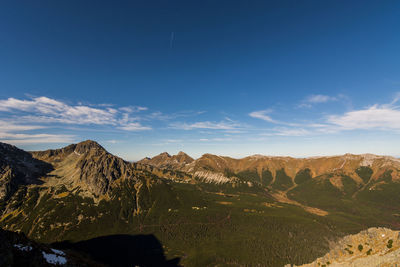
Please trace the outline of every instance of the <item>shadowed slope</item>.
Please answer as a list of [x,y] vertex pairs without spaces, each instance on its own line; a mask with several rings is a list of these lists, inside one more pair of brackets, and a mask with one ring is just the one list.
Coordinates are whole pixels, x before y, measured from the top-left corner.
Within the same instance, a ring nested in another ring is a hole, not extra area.
[[103,236],[75,243],[65,242],[57,243],[53,244],[54,247],[62,249],[72,249],[81,253],[85,253],[95,260],[110,266],[121,267],[135,266],[152,267],[162,266],[178,267],[179,260],[178,258],[168,261],[167,261],[161,244],[157,238],[153,235],[111,235],[109,236]]

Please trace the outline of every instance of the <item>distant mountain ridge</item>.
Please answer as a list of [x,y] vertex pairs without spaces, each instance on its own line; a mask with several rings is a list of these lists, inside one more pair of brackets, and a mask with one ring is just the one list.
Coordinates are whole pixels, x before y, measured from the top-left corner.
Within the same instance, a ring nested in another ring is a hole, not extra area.
[[254,266],[283,266],[288,263],[299,265],[311,262],[328,252],[329,244],[341,237],[373,227],[384,227],[399,230],[400,220],[400,170],[399,159],[371,154],[305,158],[275,157],[256,155],[239,159],[207,154],[195,160],[183,152],[173,155],[166,153],[134,163],[128,162],[108,152],[96,142],[89,140],[54,150],[27,152],[10,145],[0,143],[0,191],[3,196],[0,200],[0,228],[24,233],[30,238],[41,243],[49,243],[69,240],[76,242],[104,236],[149,234],[155,236],[165,248],[166,259],[181,258],[185,266],[247,265]]
[[164,152],[152,158],[145,158],[137,162],[139,163],[151,165],[160,168],[166,168],[179,169],[183,168],[188,164],[192,163],[195,160],[192,158],[184,152],[180,151],[177,155],[172,156],[166,152]]
[[356,170],[361,167],[366,167],[371,168],[373,174],[371,178],[376,179],[382,175],[385,171],[392,170],[392,178],[396,180],[400,179],[400,159],[388,156],[381,156],[370,154],[352,155],[354,154],[346,154],[338,156],[327,156],[303,158],[255,155],[239,159],[236,159],[224,156],[219,156],[211,154],[205,154],[198,159],[194,160],[182,152],[180,152],[190,158],[190,160],[184,161],[179,161],[179,164],[171,164],[172,161],[176,162],[177,155],[171,156],[165,152],[152,158],[143,159],[138,163],[147,164],[162,168],[167,166],[205,178],[207,173],[216,173],[225,174],[219,178],[226,182],[230,181],[229,176],[235,175],[226,175],[227,172],[239,173],[245,171],[255,171],[260,177],[261,182],[263,171],[269,170],[274,178],[277,171],[284,169],[286,174],[294,179],[300,170],[309,169],[311,177],[316,177],[327,173],[351,175],[356,181],[361,183],[362,179],[357,175]]

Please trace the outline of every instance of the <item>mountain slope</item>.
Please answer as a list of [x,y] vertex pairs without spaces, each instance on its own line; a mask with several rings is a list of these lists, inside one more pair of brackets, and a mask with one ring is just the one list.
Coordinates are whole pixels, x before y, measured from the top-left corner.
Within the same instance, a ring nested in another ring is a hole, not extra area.
[[69,189],[73,189],[79,187],[84,191],[90,193],[95,197],[98,197],[109,193],[114,182],[119,179],[135,179],[133,165],[119,158],[108,153],[105,149],[95,142],[89,140],[80,143],[71,145],[61,149],[36,152],[32,152],[33,157],[40,160],[48,163],[54,165],[54,171],[48,174],[52,178],[47,178],[46,182],[50,184],[57,184],[59,180]]
[[[279,170],[284,169],[287,175],[294,178],[300,171],[309,169],[311,177],[319,176],[328,173],[343,173],[351,176],[356,180],[361,182],[362,178],[358,175],[361,167],[367,167],[371,169],[373,174],[370,178],[376,179],[380,176],[387,170],[393,170],[392,176],[395,180],[399,179],[400,159],[386,156],[380,156],[369,154],[356,155],[348,154],[340,156],[303,158],[279,157],[274,157],[258,155],[237,159],[209,154],[205,154],[196,160],[174,167],[177,169],[194,174],[200,171],[210,171],[220,173],[224,173],[227,179],[230,175],[226,173],[229,171],[235,174],[245,171],[249,171],[254,172],[254,176],[261,182],[262,176],[266,177],[265,171],[269,171],[275,179],[276,174]],[[166,166],[172,157],[165,153],[163,153],[151,159],[146,159],[139,162],[157,166]]]
[[361,267],[396,266],[400,260],[400,240],[399,231],[395,231],[385,228],[371,228],[354,235],[348,235],[331,245],[330,251],[322,257],[309,264],[301,265],[303,267],[319,267],[323,266],[336,267],[344,267],[348,266]]
[[17,190],[20,185],[36,184],[40,183],[39,177],[43,175],[52,169],[51,165],[36,159],[29,153],[19,149],[11,145],[0,143],[0,202],[5,201]]
[[[28,183],[23,186],[19,186],[0,207],[1,214],[0,219],[0,226],[10,230],[21,231],[38,240],[57,240],[66,234],[72,236],[86,229],[87,238],[93,237],[94,232],[90,230],[92,221],[96,221],[104,226],[100,233],[108,234],[113,231],[112,223],[115,217],[122,222],[137,221],[154,207],[155,203],[173,203],[177,201],[173,191],[164,181],[146,170],[139,170],[132,164],[110,154],[103,148],[95,142],[89,140],[60,149],[31,153],[34,162],[38,162],[45,166],[50,166],[47,173],[42,173],[37,179],[39,183]],[[7,161],[9,165],[21,157],[17,154],[9,154]]]
[[55,266],[76,267],[80,266],[105,267],[104,265],[87,258],[87,255],[83,255],[79,253],[55,249],[48,245],[38,243],[25,237],[23,234],[16,233],[0,229],[0,266],[8,267],[9,266],[36,266],[34,267]]
[[166,152],[164,152],[152,158],[147,158],[143,159],[140,161],[138,163],[151,165],[160,168],[174,169],[178,169],[183,168],[186,164],[190,164],[195,160],[189,156],[185,153],[181,151],[176,155],[171,156]]
[[[341,237],[375,226],[381,226],[398,229],[400,224],[400,184],[397,178],[398,167],[396,159],[369,155],[300,159],[255,156],[242,159],[235,159],[207,154],[194,162],[181,153],[181,160],[165,155],[158,158],[157,166],[142,163],[129,163],[109,153],[96,142],[87,141],[55,150],[31,152],[22,152],[40,165],[49,167],[46,171],[35,174],[35,182],[21,182],[0,206],[0,228],[22,232],[36,241],[49,243],[65,241],[82,242],[104,236],[117,236],[117,243],[120,235],[153,235],[161,242],[168,259],[181,258],[183,266],[282,266],[287,263],[304,264],[324,255],[329,249],[329,243]],[[21,158],[18,153],[7,153],[5,159],[6,167]],[[28,176],[30,170],[24,169]]]

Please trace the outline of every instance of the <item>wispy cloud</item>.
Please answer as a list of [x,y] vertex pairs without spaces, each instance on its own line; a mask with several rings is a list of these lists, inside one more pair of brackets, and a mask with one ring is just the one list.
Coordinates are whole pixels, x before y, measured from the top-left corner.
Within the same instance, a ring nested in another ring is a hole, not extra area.
[[309,95],[311,96],[307,97],[306,102],[311,103],[324,103],[332,101],[337,101],[338,98],[336,97],[326,95],[322,95],[318,94],[316,95]]
[[304,136],[311,135],[312,133],[312,131],[302,128],[273,128],[273,129],[265,133],[259,134],[262,136]]
[[123,107],[119,108],[120,111],[128,113],[132,113],[136,112],[145,111],[149,109],[147,107],[137,106],[126,106],[128,107]]
[[142,117],[143,120],[154,120],[167,121],[177,119],[177,118],[192,117],[205,113],[204,111],[182,111],[169,114],[161,113],[163,112],[155,111],[157,112],[153,112]]
[[152,129],[151,127],[142,125],[136,121],[136,117],[131,117],[130,113],[143,111],[148,109],[145,107],[124,107],[117,109],[107,106],[94,107],[80,104],[76,105],[70,105],[64,102],[46,97],[42,96],[29,99],[19,100],[21,99],[9,98],[4,100],[0,100],[0,111],[10,113],[20,122],[26,122],[42,124],[56,123],[63,124],[90,125],[111,125],[123,130],[132,131],[139,131]]
[[203,121],[204,122],[186,123],[174,123],[170,125],[170,128],[184,130],[204,129],[219,130],[231,130],[238,129],[241,125],[237,123],[232,121],[223,121],[219,122]]
[[123,107],[118,109],[111,106],[113,105],[100,105],[96,106],[87,104],[87,105],[80,103],[76,105],[71,105],[65,102],[42,96],[25,99],[21,99],[11,98],[0,100],[0,141],[13,144],[64,143],[70,143],[75,141],[76,135],[63,134],[56,134],[52,128],[59,127],[64,127],[74,125],[81,127],[85,125],[89,126],[96,125],[105,127],[108,126],[124,131],[139,131],[150,130],[152,127],[143,125],[136,120],[131,114],[147,110],[147,108],[138,106]]
[[1,131],[13,132],[14,131],[24,131],[40,129],[45,128],[45,127],[39,125],[21,124],[15,124],[17,123],[1,120],[0,121],[0,127]]
[[327,122],[336,126],[343,130],[368,129],[393,130],[400,130],[400,110],[394,106],[382,105],[377,105],[377,104],[368,108],[347,112],[342,115],[333,115],[329,116]]
[[16,133],[4,132],[0,132],[0,141],[3,142],[16,145],[21,144],[28,144],[51,143],[70,143],[74,141],[74,137],[73,135],[51,134],[26,134]]
[[251,117],[263,120],[269,122],[273,124],[276,124],[290,126],[295,127],[300,125],[296,123],[294,123],[286,122],[273,119],[272,118],[269,114],[273,112],[272,111],[271,109],[265,109],[267,110],[254,111],[248,114]]
[[320,104],[325,103],[348,99],[347,98],[345,95],[340,94],[336,96],[332,96],[320,94],[314,94],[308,96],[304,99],[301,102],[298,106],[298,107],[303,108],[309,108],[316,104]]
[[[269,136],[302,136],[324,134],[330,134],[352,130],[379,130],[400,132],[400,107],[395,105],[400,101],[400,93],[397,93],[389,104],[375,104],[369,107],[350,111],[337,115],[332,114],[318,119],[319,122],[313,122],[295,123],[280,121],[274,119],[268,114],[272,112],[271,109],[251,112],[249,116],[260,119],[275,124],[284,126],[282,127],[274,127],[266,130],[260,135]],[[335,101],[341,98],[344,99],[348,99],[344,96],[340,95],[334,98],[321,95],[315,95],[308,99],[310,103],[321,103],[329,101]]]
[[128,131],[137,131],[150,130],[153,128],[146,126],[144,126],[137,122],[130,122],[117,127],[119,129],[120,129]]
[[74,135],[56,134],[48,134],[40,133],[42,134],[32,133],[25,133],[29,131],[47,128],[39,125],[23,124],[18,124],[14,122],[0,120],[0,141],[16,145],[20,144],[37,143],[66,143],[70,142],[74,140]]
[[249,116],[255,118],[263,120],[268,122],[275,123],[279,123],[275,120],[274,120],[268,115],[266,115],[272,112],[272,110],[270,109],[265,109],[267,110],[254,111],[250,113],[249,112]]
[[232,138],[226,137],[228,138],[200,138],[199,141],[204,142],[224,142],[231,141],[234,139]]

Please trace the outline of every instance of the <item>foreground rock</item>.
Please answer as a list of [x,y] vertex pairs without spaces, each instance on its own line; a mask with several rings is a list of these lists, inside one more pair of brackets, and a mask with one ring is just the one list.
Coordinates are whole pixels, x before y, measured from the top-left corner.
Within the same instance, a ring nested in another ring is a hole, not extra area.
[[74,252],[68,252],[52,248],[49,246],[38,243],[28,239],[24,235],[9,231],[3,230],[0,228],[0,267],[19,266],[66,266],[106,266],[90,260]]
[[[324,266],[335,267],[386,267],[397,266],[400,262],[400,232],[391,230],[386,228],[369,228],[369,229],[361,232],[355,235],[349,235],[340,240],[336,243],[332,245],[332,249],[322,257],[309,264],[301,265],[303,267],[320,267]],[[291,267],[289,263],[286,267]]]

